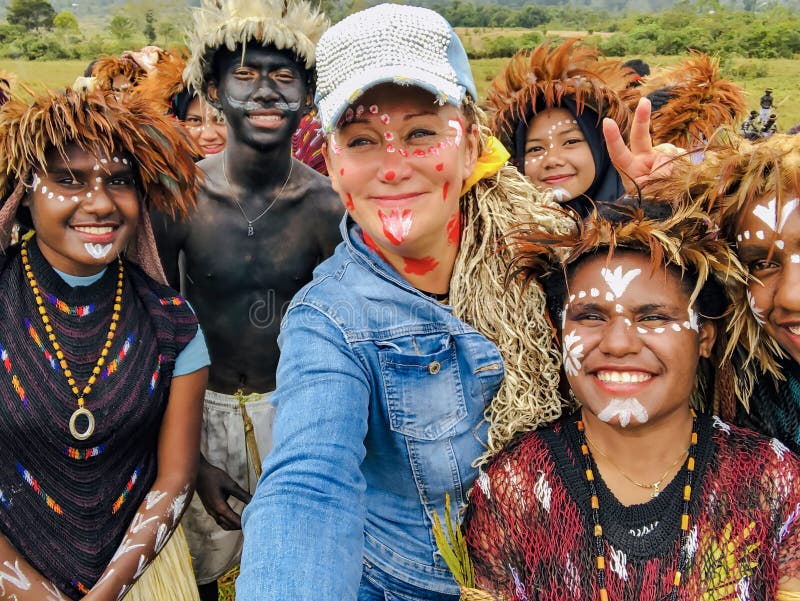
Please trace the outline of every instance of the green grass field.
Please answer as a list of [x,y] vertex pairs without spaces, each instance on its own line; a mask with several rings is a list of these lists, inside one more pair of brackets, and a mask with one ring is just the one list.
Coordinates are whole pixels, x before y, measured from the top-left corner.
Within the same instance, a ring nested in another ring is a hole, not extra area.
[[[785,130],[800,122],[800,60],[779,59],[767,60],[735,58],[722,62],[726,72],[751,72],[766,71],[765,75],[754,77],[743,77],[735,75],[731,78],[744,88],[749,108],[758,110],[758,100],[767,86],[773,88],[780,129]],[[34,62],[7,60],[0,60],[0,69],[16,73],[20,81],[26,82],[36,87],[62,87],[70,84],[77,76],[81,75],[86,65],[86,61],[38,61]],[[508,59],[480,59],[471,61],[479,94],[483,98],[491,81]],[[653,69],[671,65],[680,60],[678,56],[641,56]],[[509,30],[501,29],[503,33],[515,32],[518,30]],[[478,34],[465,33],[466,36]],[[482,36],[487,34],[481,31]]]

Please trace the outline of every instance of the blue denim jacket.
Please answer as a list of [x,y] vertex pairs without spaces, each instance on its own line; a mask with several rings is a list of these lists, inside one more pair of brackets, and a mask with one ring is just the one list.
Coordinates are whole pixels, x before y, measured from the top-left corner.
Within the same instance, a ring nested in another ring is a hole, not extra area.
[[253,499],[243,512],[244,550],[236,591],[238,601],[351,601],[357,597],[363,562],[372,563],[396,578],[432,591],[457,595],[458,588],[437,550],[431,531],[432,511],[443,512],[445,491],[450,493],[456,510],[466,503],[465,495],[477,474],[471,464],[482,452],[487,428],[481,420],[503,377],[503,361],[496,346],[476,330],[453,316],[451,310],[415,289],[365,244],[359,227],[346,218],[341,227],[345,242],[315,271],[314,279],[295,296],[285,316],[279,340],[281,350],[276,389],[271,398],[277,408],[273,450],[264,463],[264,470]]

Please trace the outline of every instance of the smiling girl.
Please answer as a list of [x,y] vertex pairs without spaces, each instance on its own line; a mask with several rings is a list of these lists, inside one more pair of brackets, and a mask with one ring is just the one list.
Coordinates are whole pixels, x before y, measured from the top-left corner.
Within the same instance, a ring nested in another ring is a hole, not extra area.
[[[198,598],[182,533],[170,539],[191,494],[199,444],[199,423],[209,355],[192,309],[164,283],[149,222],[148,208],[184,214],[193,200],[196,171],[187,147],[168,119],[152,111],[149,103],[132,100],[123,105],[106,94],[69,92],[45,94],[28,103],[15,98],[0,110],[0,248],[0,358],[0,555],[4,593],[20,600],[58,599],[112,600],[122,598],[156,600],[192,600]],[[15,217],[36,231],[19,245],[8,247],[8,233]]]
[[504,601],[582,599],[694,600],[731,598],[761,600],[800,598],[800,489],[800,460],[779,442],[729,425],[715,417],[694,414],[690,399],[696,387],[701,393],[699,363],[724,356],[718,340],[734,289],[746,281],[746,273],[724,240],[719,239],[709,216],[691,205],[672,210],[664,203],[628,203],[620,208],[602,207],[568,237],[548,236],[534,225],[520,234],[517,274],[542,283],[563,355],[567,383],[582,408],[546,429],[522,433],[491,461],[472,490],[465,528],[479,588]]
[[600,60],[597,50],[581,45],[577,39],[570,39],[556,47],[547,44],[517,53],[495,79],[487,93],[487,105],[492,116],[492,128],[510,152],[519,169],[539,188],[551,190],[557,201],[586,214],[591,201],[613,201],[624,194],[624,188],[606,149],[601,123],[604,116],[613,119],[624,133],[631,114],[616,90],[624,88],[624,72]]

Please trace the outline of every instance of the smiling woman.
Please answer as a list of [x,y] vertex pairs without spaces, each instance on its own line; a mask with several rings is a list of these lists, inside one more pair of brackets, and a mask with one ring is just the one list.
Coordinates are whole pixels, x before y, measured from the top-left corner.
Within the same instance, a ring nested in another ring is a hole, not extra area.
[[[149,207],[182,214],[193,204],[197,173],[182,134],[146,101],[117,102],[110,94],[69,92],[45,94],[26,102],[16,97],[0,111],[0,321],[0,352],[6,369],[0,371],[0,559],[14,570],[14,578],[3,577],[4,594],[23,600],[59,599],[112,600],[121,599],[193,601],[198,598],[182,533],[172,537],[191,494],[198,451],[202,393],[207,377],[208,354],[194,312],[164,281],[148,217]],[[15,217],[36,230],[20,244],[8,247],[8,236]]]
[[518,275],[541,282],[547,295],[549,313],[563,343],[567,384],[582,408],[546,429],[524,433],[492,460],[473,489],[464,527],[478,587],[504,600],[617,599],[633,598],[646,601],[727,597],[733,591],[745,591],[744,599],[774,600],[778,591],[800,591],[796,575],[800,569],[800,492],[794,483],[800,475],[800,460],[779,443],[691,410],[692,390],[711,391],[710,382],[701,385],[699,363],[711,359],[718,367],[725,353],[717,339],[733,291],[746,280],[746,273],[699,206],[670,206],[632,200],[616,208],[602,206],[568,237],[553,237],[530,225],[515,238],[520,252],[516,265]]

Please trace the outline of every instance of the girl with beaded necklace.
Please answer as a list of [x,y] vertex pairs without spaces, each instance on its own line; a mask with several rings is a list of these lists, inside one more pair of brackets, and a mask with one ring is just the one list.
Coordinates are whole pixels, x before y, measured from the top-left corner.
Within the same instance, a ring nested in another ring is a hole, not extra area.
[[[0,558],[4,593],[17,599],[156,600],[194,600],[198,598],[183,534],[172,535],[191,495],[199,445],[201,409],[209,361],[203,337],[192,309],[165,284],[149,221],[148,209],[185,214],[195,195],[196,171],[183,136],[145,101],[133,99],[123,105],[109,94],[71,91],[46,93],[27,102],[15,97],[0,110],[0,356]],[[8,247],[8,236],[15,217],[36,231],[19,245]]]
[[777,440],[765,438],[691,409],[693,393],[702,403],[711,383],[702,383],[700,362],[725,360],[736,340],[720,343],[726,311],[736,289],[748,276],[726,242],[718,237],[709,216],[694,205],[628,202],[616,207],[603,205],[569,236],[552,236],[533,225],[518,232],[515,274],[541,283],[547,297],[548,312],[560,342],[566,380],[582,408],[547,429],[521,433],[485,467],[472,491],[465,523],[466,540],[475,569],[475,582],[489,600],[597,599],[682,600],[733,598],[763,600],[800,598],[800,460]]

